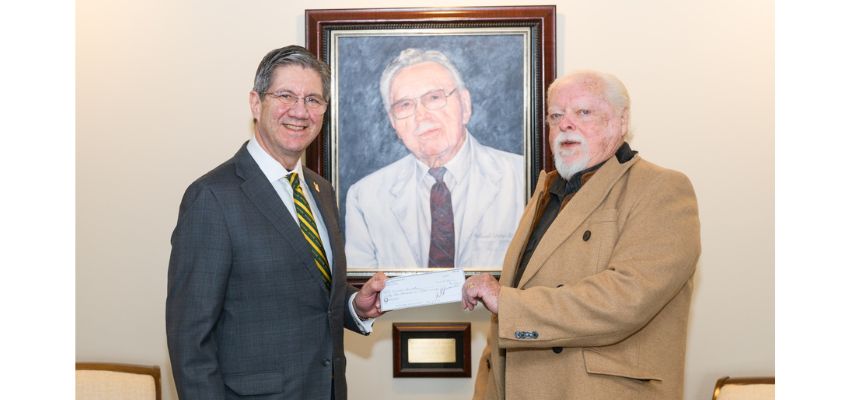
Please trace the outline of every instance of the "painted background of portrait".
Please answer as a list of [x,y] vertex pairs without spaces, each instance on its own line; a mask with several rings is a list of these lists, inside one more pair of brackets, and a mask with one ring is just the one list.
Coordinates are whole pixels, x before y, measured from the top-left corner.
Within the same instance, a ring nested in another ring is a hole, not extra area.
[[334,183],[338,192],[341,221],[345,220],[345,204],[348,188],[363,177],[409,154],[391,126],[381,98],[380,89],[380,77],[385,67],[404,49],[413,48],[441,51],[455,64],[472,98],[472,115],[466,129],[483,145],[521,155],[525,152],[523,125],[523,92],[525,83],[523,79],[523,36],[516,34],[496,34],[491,35],[380,36],[340,37],[338,44],[337,77],[338,87],[338,153],[339,182]]

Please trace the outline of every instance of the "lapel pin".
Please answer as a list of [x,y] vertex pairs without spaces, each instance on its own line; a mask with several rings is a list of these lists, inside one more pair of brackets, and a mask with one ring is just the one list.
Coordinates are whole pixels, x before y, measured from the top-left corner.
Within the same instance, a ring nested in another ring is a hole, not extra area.
[[313,185],[316,192],[318,193],[320,192],[319,185],[315,182],[313,182]]

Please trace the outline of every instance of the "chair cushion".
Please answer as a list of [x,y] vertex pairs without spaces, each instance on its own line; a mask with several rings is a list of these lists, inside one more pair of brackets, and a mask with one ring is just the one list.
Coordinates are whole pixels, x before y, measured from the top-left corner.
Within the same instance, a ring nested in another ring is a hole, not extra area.
[[717,400],[773,400],[775,395],[774,393],[775,389],[774,385],[770,384],[749,384],[743,385],[733,384],[723,385]]
[[105,400],[109,399],[132,400],[156,400],[156,388],[154,379],[151,375],[95,370],[76,370],[76,400]]

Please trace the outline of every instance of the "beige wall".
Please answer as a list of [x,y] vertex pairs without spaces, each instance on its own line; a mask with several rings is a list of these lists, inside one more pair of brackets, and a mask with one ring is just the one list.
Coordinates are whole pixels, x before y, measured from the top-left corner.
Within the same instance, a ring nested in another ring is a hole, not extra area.
[[[76,359],[160,364],[164,368],[165,399],[175,399],[164,335],[164,304],[169,242],[182,192],[191,181],[232,155],[251,132],[247,100],[257,62],[270,49],[291,43],[304,44],[304,8],[407,7],[540,4],[536,0],[456,2],[339,0],[334,2],[261,0],[251,1],[77,0],[77,208]],[[633,104],[634,147],[648,160],[685,172],[696,186],[702,219],[703,253],[697,274],[688,349],[686,399],[709,397],[715,378],[725,375],[773,375],[774,369],[774,125],[773,2],[768,0],[635,1],[557,1],[557,31],[558,73],[575,68],[596,68],[617,74],[632,92]],[[486,311],[462,312],[459,305],[446,306],[392,313],[380,320],[372,337],[346,336],[351,399],[362,399],[372,393],[378,399],[467,399],[472,389],[472,379],[392,379],[390,323],[398,321],[472,321],[474,359],[484,345]]]

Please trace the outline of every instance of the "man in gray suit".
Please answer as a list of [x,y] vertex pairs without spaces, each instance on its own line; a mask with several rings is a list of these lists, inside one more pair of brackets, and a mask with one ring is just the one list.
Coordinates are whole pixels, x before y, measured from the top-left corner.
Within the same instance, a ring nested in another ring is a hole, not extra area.
[[371,320],[381,314],[378,296],[386,277],[379,272],[358,291],[346,283],[346,262],[334,190],[326,180],[300,164],[302,153],[320,131],[329,96],[330,69],[301,46],[290,46],[268,52],[258,68],[249,101],[254,120],[255,135],[231,158],[190,185],[183,198],[176,227],[173,233],[166,307],[167,338],[176,387],[181,399],[346,399],[345,360],[343,349],[343,327],[365,335],[371,332]]

